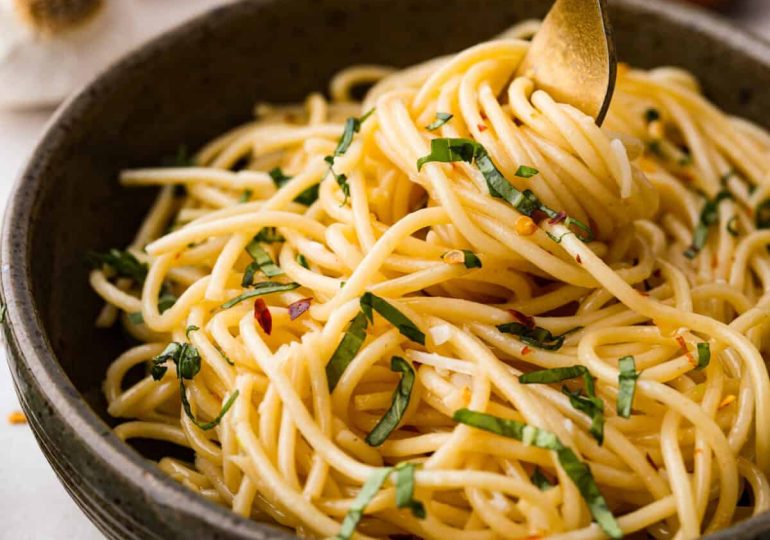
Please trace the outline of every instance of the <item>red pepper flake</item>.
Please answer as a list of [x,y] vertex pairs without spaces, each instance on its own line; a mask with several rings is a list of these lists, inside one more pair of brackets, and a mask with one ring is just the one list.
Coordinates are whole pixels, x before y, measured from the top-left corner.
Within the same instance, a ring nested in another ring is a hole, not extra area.
[[521,353],[524,357],[525,356],[533,351],[526,345],[522,348]]
[[288,306],[289,316],[292,321],[299,317],[309,309],[313,298],[304,298],[293,303]]
[[477,124],[477,128],[482,132],[487,130],[488,129],[486,125],[482,124]]
[[254,316],[262,329],[267,335],[270,335],[272,330],[272,316],[263,298],[256,298],[254,305]]
[[536,327],[534,318],[514,309],[509,309],[508,311],[513,317],[516,321],[528,328],[532,328]]
[[679,345],[682,352],[684,354],[687,356],[689,362],[694,365],[697,365],[697,363],[691,352],[688,349],[686,342],[682,336],[676,336],[676,340]]
[[562,222],[566,219],[567,215],[565,211],[559,211],[553,218],[549,219],[548,223],[551,224],[556,224]]
[[575,259],[578,264],[582,264],[582,260],[579,254],[577,256],[576,254],[576,259]]

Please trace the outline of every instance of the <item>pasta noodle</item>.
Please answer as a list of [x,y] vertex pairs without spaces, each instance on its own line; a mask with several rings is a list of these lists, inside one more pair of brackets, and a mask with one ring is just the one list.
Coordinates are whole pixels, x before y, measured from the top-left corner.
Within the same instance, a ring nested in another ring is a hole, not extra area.
[[[307,537],[385,537],[396,534],[467,540],[541,537],[591,539],[645,531],[656,538],[694,538],[770,509],[770,382],[765,361],[770,313],[770,215],[769,134],[747,121],[727,116],[703,97],[693,76],[677,68],[619,69],[616,93],[604,127],[514,75],[536,25],[530,21],[487,43],[401,71],[366,65],[344,70],[331,81],[331,101],[313,93],[302,105],[259,105],[256,120],[221,135],[178,166],[123,171],[124,186],[163,186],[128,251],[97,255],[90,283],[107,304],[96,323],[103,327],[119,321],[140,343],[112,362],[103,385],[111,416],[126,420],[115,429],[119,437],[158,439],[190,450],[190,461],[164,457],[159,468],[192,490],[244,516],[285,526]],[[132,368],[150,364],[149,374],[128,385]],[[361,104],[352,100],[352,89],[373,83]]]

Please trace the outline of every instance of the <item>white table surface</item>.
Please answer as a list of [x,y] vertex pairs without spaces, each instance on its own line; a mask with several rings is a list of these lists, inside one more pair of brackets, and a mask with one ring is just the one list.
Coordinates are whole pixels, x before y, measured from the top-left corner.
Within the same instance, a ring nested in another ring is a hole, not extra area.
[[[80,511],[66,493],[42,455],[28,426],[8,424],[6,417],[19,408],[5,360],[5,350],[0,352],[0,507],[3,523],[0,533],[0,539],[17,540],[52,540],[65,539],[94,540],[104,538]],[[51,111],[0,112],[0,201],[6,200],[15,178],[34,145]],[[741,7],[730,14],[756,33],[770,39],[770,2],[766,0],[746,0]],[[173,0],[129,0],[144,3],[156,2],[153,6],[158,14],[153,23],[159,30],[170,24],[168,14],[164,14],[164,6]],[[196,4],[192,11],[204,9],[218,0],[184,0]]]

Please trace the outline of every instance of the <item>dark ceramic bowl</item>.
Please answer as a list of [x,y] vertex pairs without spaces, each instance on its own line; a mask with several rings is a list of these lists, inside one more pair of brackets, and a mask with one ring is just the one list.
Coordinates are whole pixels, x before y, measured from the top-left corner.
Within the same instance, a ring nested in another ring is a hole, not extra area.
[[[119,169],[157,163],[183,143],[193,147],[248,118],[255,100],[296,101],[312,90],[323,89],[335,70],[352,63],[380,63],[403,66],[441,54],[457,51],[491,36],[522,19],[544,15],[550,0],[254,0],[220,8],[154,41],[119,62],[58,110],[15,189],[6,212],[2,240],[2,295],[9,311],[4,329],[10,365],[19,396],[42,450],[76,502],[108,537],[133,539],[216,538],[260,539],[293,537],[282,530],[242,519],[180,487],[141,456],[156,458],[168,449],[156,444],[125,445],[112,434],[100,386],[109,362],[128,344],[121,332],[94,329],[93,322],[101,303],[88,286],[84,254],[88,249],[127,245],[148,206],[153,190],[122,189],[116,180]],[[610,0],[619,57],[637,66],[680,65],[696,73],[709,97],[728,111],[770,126],[770,47],[705,14],[683,6],[646,0]],[[755,538],[770,530],[769,513],[714,536],[720,538]]]

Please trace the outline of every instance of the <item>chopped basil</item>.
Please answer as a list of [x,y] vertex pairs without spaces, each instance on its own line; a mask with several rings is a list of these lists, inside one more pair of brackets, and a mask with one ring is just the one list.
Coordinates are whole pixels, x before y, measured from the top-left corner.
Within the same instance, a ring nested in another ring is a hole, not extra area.
[[448,122],[453,118],[453,114],[441,112],[437,112],[435,115],[435,120],[426,127],[427,130],[432,131],[437,129],[442,126]]
[[515,322],[498,325],[497,328],[500,332],[515,335],[523,342],[538,348],[546,350],[557,350],[561,348],[566,337],[570,334],[580,329],[579,327],[558,336],[553,336],[549,330],[537,326],[531,327]]
[[[184,411],[194,424],[204,431],[209,430],[217,426],[223,417],[231,407],[239,393],[236,389],[224,405],[215,419],[208,422],[202,422],[196,419],[186,395],[184,380],[191,380],[200,371],[201,365],[200,355],[196,348],[188,343],[182,343],[172,342],[157,356],[152,360],[151,369],[151,374],[154,380],[159,380],[165,375],[167,368],[164,364],[170,360],[176,365],[178,378],[180,386],[180,398]],[[187,327],[187,333],[191,331],[198,327]]]
[[631,414],[633,399],[635,394],[636,384],[639,374],[636,370],[634,356],[628,355],[619,359],[618,363],[619,371],[618,379],[617,414],[622,417],[629,418]]
[[234,366],[235,364],[227,355],[221,348],[218,344],[215,343],[214,346],[219,353],[225,360],[229,365],[233,365]]
[[360,118],[350,117],[346,121],[343,133],[334,152],[334,156],[342,156],[348,149],[353,140],[354,134],[359,132],[362,124],[364,123],[366,119],[374,113],[374,109],[371,109]]
[[253,191],[250,189],[245,189],[240,196],[238,201],[239,203],[243,203],[248,202],[253,194]]
[[0,324],[4,324],[6,320],[7,312],[7,306],[4,302],[0,302]]
[[523,165],[521,165],[514,174],[518,177],[527,179],[539,174],[539,170],[535,168]]
[[263,227],[255,236],[253,240],[259,242],[267,243],[269,244],[276,243],[280,243],[285,241],[285,239],[282,235],[278,233],[276,227]]
[[425,334],[410,320],[397,309],[383,299],[367,291],[360,299],[360,304],[361,310],[366,316],[370,322],[373,322],[373,310],[376,311],[398,329],[401,334],[413,341],[425,346]]
[[[294,200],[294,201],[307,206],[311,205],[318,199],[319,185],[316,184],[302,191]],[[288,182],[292,177],[285,175],[280,167],[276,167],[268,172],[276,186],[280,188]]]
[[292,177],[286,175],[280,167],[276,167],[271,169],[268,173],[271,178],[276,186],[280,188],[288,182]]
[[336,386],[343,373],[360,349],[366,337],[367,319],[363,312],[359,312],[350,323],[343,337],[326,366],[326,373],[330,393]]
[[136,283],[140,285],[144,283],[148,270],[148,265],[137,260],[135,256],[129,252],[113,248],[104,253],[90,251],[87,255],[87,259],[94,268],[101,268],[104,266],[111,268],[118,276],[130,278]]
[[[161,289],[161,294],[158,300],[157,306],[160,314],[162,314],[174,305],[178,298],[174,294],[169,291],[168,286],[164,283]],[[140,312],[128,313],[128,318],[131,323],[135,325],[139,325],[144,323],[143,314]]]
[[519,376],[519,382],[523,384],[546,384],[553,383],[580,377],[591,376],[586,367],[581,365],[535,371]]
[[258,235],[249,242],[245,249],[247,252],[253,259],[260,271],[267,277],[273,277],[285,274],[274,262],[266,250],[260,246]]
[[767,198],[758,204],[755,210],[755,221],[757,229],[766,229],[770,228],[770,198]]
[[561,391],[569,397],[572,407],[588,415],[592,421],[589,431],[599,443],[603,443],[604,426],[603,401],[596,396],[593,376],[585,366],[577,365],[574,366],[542,370],[524,374],[519,377],[519,382],[523,384],[541,383],[545,384],[559,382],[579,377],[583,377],[585,396],[579,391],[574,392],[563,386]]
[[396,475],[396,506],[399,508],[409,508],[412,514],[419,519],[423,519],[427,516],[423,503],[418,500],[414,499],[414,471],[417,465],[413,463],[406,462],[402,462],[395,467]]
[[390,467],[375,468],[363,485],[361,489],[351,505],[343,520],[340,530],[334,540],[347,540],[351,538],[355,531],[357,525],[361,519],[365,508],[381,488],[394,469]]
[[441,257],[445,262],[452,264],[456,264],[460,262],[462,256],[462,261],[465,267],[469,269],[474,268],[481,268],[482,264],[481,261],[476,254],[469,250],[451,250],[442,254]]
[[646,122],[649,123],[659,120],[661,116],[659,111],[655,108],[649,108],[645,110],[644,117]]
[[464,266],[469,269],[474,268],[482,268],[482,264],[481,261],[476,254],[469,250],[462,250],[464,257]]
[[[151,374],[154,380],[159,380],[164,376],[167,371],[166,362],[170,360],[174,362],[177,366],[178,376],[190,379],[200,370],[200,357],[196,348],[186,343],[182,344],[175,342],[170,342],[161,353],[153,358],[151,364]],[[182,372],[182,364],[185,368],[185,373]]]
[[504,419],[487,414],[466,409],[460,409],[454,413],[454,420],[470,426],[513,439],[521,441],[525,444],[556,451],[559,462],[565,472],[575,484],[584,500],[585,500],[594,519],[608,536],[614,539],[620,538],[624,535],[617,522],[608,507],[606,501],[599,490],[588,466],[579,460],[571,448],[564,446],[554,433],[519,422],[512,420]]
[[530,479],[535,486],[542,491],[545,491],[555,486],[551,482],[548,477],[544,475],[540,468],[536,466],[530,478]]
[[228,309],[241,302],[248,299],[277,292],[284,292],[298,288],[301,285],[293,282],[284,284],[277,282],[267,281],[254,284],[252,290],[245,292],[221,305],[221,308]]
[[[483,146],[479,143],[471,139],[455,138],[437,138],[431,140],[431,153],[417,160],[417,170],[421,170],[423,165],[430,162],[449,162],[462,161],[470,163],[475,162],[476,166],[484,177],[491,195],[505,200],[523,214],[531,217],[536,211],[540,211],[550,218],[554,218],[561,214],[543,204],[531,190],[519,191],[507,180],[497,168]],[[574,225],[585,233],[578,235],[583,242],[593,241],[593,232],[587,225],[571,217],[567,217],[564,222],[567,227]],[[520,167],[517,173],[521,172],[521,176],[536,174],[538,170],[528,167]]]
[[185,333],[185,334],[188,340],[191,332],[200,330],[200,328],[198,326],[194,325],[190,325],[186,328]]
[[203,431],[207,431],[217,426],[225,415],[233,405],[239,394],[239,390],[235,390],[224,404],[219,413],[214,419],[208,422],[202,422],[196,419],[193,414],[188,400],[186,396],[186,390],[182,379],[180,379],[180,395],[183,407],[187,415],[193,422],[197,426]]
[[309,269],[309,265],[306,258],[303,254],[297,254],[296,259],[297,263],[306,269]]
[[709,365],[711,357],[710,346],[709,342],[702,342],[697,344],[698,363],[696,369],[704,369]]
[[259,269],[259,264],[256,262],[251,262],[245,268],[243,277],[241,282],[241,286],[245,288],[250,287],[254,282],[254,277],[256,273]]
[[721,190],[713,200],[707,200],[701,212],[699,221],[693,233],[693,240],[691,245],[685,250],[684,254],[687,258],[692,259],[696,256],[705,245],[708,238],[708,227],[718,222],[718,206],[721,201],[727,199],[733,199],[732,194],[726,190]]
[[407,361],[402,358],[394,355],[391,359],[391,371],[396,372],[400,372],[403,374],[396,388],[393,393],[392,400],[390,407],[368,435],[365,438],[366,443],[375,447],[380,446],[397,427],[403,416],[408,406],[415,378],[415,372],[413,368]]
[[350,196],[350,187],[347,181],[347,176],[344,174],[336,174],[333,168],[334,162],[334,156],[327,156],[323,159],[329,164],[329,171],[334,177],[336,182],[342,191],[344,196],[343,205],[345,204]]

